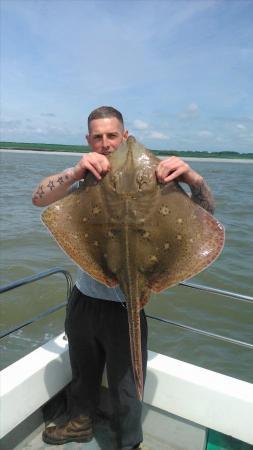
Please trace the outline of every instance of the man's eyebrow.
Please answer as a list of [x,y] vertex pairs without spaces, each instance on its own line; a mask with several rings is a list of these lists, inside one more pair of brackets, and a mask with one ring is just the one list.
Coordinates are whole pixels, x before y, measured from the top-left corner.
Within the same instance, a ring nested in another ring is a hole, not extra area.
[[[104,134],[109,135],[117,135],[120,133],[117,131],[113,131],[109,132],[106,133]],[[94,133],[93,136],[94,137],[101,137],[104,133]]]

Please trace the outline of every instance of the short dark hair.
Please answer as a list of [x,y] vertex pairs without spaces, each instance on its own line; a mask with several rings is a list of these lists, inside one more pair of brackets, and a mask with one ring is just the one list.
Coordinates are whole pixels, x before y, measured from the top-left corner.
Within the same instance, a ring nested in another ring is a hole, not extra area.
[[113,107],[109,106],[102,106],[98,108],[97,108],[90,113],[88,117],[88,129],[90,129],[90,124],[92,120],[106,118],[116,117],[122,125],[124,129],[124,122],[123,117],[120,111],[119,111]]

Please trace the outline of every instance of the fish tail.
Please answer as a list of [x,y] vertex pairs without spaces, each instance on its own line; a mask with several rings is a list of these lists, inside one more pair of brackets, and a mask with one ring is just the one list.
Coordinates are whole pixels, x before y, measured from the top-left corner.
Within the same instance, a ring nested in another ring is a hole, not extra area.
[[142,401],[143,397],[143,391],[144,387],[143,378],[142,355],[141,340],[140,317],[139,308],[128,308],[128,315],[129,333],[131,354],[133,374],[137,392],[138,399]]

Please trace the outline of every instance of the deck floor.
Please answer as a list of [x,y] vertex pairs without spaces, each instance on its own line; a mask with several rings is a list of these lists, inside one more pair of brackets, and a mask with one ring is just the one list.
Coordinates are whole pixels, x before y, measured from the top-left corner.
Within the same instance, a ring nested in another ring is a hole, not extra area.
[[[88,443],[69,443],[61,445],[52,445],[44,443],[42,439],[42,433],[46,426],[55,424],[59,425],[64,423],[68,420],[66,404],[66,396],[64,391],[53,398],[46,404],[18,425],[0,441],[0,450],[7,450],[84,450],[117,450],[116,436],[110,426],[110,419],[111,415],[110,404],[107,389],[101,390],[101,404],[97,411],[94,427],[94,438]],[[144,442],[141,446],[142,450],[204,450],[206,441],[206,432],[204,428],[144,403],[143,408],[142,422],[144,438]]]
[[[45,428],[45,424],[42,423],[15,445],[13,445],[14,443],[10,441],[7,443],[3,443],[3,448],[0,443],[0,450],[46,450],[44,449],[53,450],[114,450],[117,448],[115,436],[110,427],[109,422],[106,418],[100,417],[96,422],[94,426],[94,437],[91,441],[86,443],[70,442],[66,444],[60,445],[54,445],[46,444],[42,439],[42,433]],[[142,450],[154,450],[143,445],[142,446]]]
[[[102,420],[97,421],[95,425],[95,429],[94,438],[88,443],[69,443],[62,445],[51,445],[47,444],[42,441],[42,433],[44,429],[44,424],[42,424],[38,427],[28,436],[13,449],[14,450],[78,450],[114,450],[117,448],[114,434],[111,430],[109,426],[108,421],[100,419]],[[147,446],[142,445],[142,450],[150,450]]]
[[39,426],[36,430],[17,446],[16,445],[15,450],[42,450],[46,449],[57,450],[79,450],[83,449],[88,450],[115,450],[115,446],[113,444],[114,438],[108,426],[101,424],[96,424],[95,435],[91,442],[87,443],[70,443],[62,445],[49,445],[43,442],[41,437],[44,425]]

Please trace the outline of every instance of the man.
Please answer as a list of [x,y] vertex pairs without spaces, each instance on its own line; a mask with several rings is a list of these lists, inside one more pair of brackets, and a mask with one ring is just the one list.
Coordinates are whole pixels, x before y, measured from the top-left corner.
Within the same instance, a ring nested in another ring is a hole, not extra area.
[[[109,389],[114,415],[113,425],[117,436],[117,444],[119,450],[138,449],[143,438],[141,424],[141,402],[138,400],[132,371],[128,332],[127,310],[123,307],[124,298],[120,288],[108,288],[95,280],[79,269],[79,274],[70,298],[66,320],[66,330],[69,342],[69,348],[72,371],[72,381],[70,387],[69,421],[63,425],[47,427],[43,434],[43,441],[52,444],[63,444],[67,442],[88,442],[93,437],[93,420],[99,400],[99,392],[103,370],[106,362]],[[62,198],[78,186],[78,181],[84,178],[88,170],[99,180],[111,169],[107,155],[117,150],[120,145],[128,136],[121,113],[112,107],[99,107],[88,116],[88,133],[86,137],[92,152],[84,155],[74,167],[42,180],[33,193],[33,203],[37,206],[46,206]],[[190,187],[193,200],[212,213],[214,206],[212,195],[202,177],[181,159],[173,156],[160,162],[156,171],[157,179],[163,183],[175,180],[187,183]],[[147,325],[144,311],[141,310],[141,322],[143,369],[145,379],[147,360]]]

